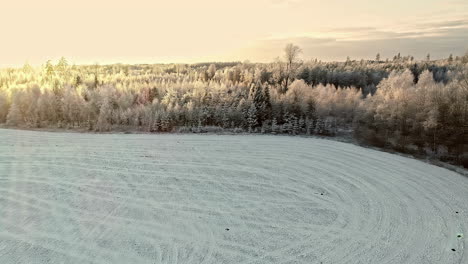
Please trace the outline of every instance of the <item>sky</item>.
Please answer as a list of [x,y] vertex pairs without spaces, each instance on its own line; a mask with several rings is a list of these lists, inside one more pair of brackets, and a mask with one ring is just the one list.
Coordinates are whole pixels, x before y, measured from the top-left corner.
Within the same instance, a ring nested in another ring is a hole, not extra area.
[[286,43],[293,43],[301,47],[303,60],[316,58],[323,61],[345,60],[348,55],[353,59],[372,59],[379,52],[382,58],[391,58],[399,52],[403,55],[411,54],[420,59],[430,53],[433,59],[464,54],[468,49],[468,0],[241,0],[131,0],[82,0],[78,1],[60,0],[0,0],[0,66],[20,66],[26,63],[39,66],[49,59],[55,61],[64,56],[71,63],[79,64],[140,63],[188,63],[212,61],[236,61],[269,62],[280,56]]

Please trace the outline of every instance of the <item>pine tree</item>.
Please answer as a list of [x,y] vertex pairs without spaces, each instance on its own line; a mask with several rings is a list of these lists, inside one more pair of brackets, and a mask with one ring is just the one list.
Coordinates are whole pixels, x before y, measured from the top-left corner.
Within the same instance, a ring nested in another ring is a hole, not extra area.
[[251,133],[253,129],[254,128],[255,128],[258,122],[257,119],[257,110],[254,103],[253,102],[249,108],[248,112],[247,121],[249,133]]
[[152,126],[152,131],[150,132],[159,132],[161,129],[161,121],[159,115],[157,115],[154,119]]
[[45,67],[46,75],[46,79],[49,81],[51,81],[55,74],[54,67],[52,64],[52,63],[49,59],[46,63]]
[[75,78],[75,87],[77,87],[82,84],[82,81],[80,76],[78,74]]
[[319,134],[320,135],[324,134],[325,130],[325,125],[323,119],[319,117],[317,120],[315,128],[315,134]]
[[90,114],[87,115],[86,126],[89,131],[92,131],[94,128],[93,122],[92,122]]
[[282,133],[286,133],[291,134],[293,130],[293,122],[292,117],[289,113],[285,113],[284,116],[284,124],[282,126]]
[[266,86],[265,86],[263,90],[264,90],[264,94],[263,98],[264,102],[264,109],[265,113],[266,113],[264,117],[266,120],[270,120],[271,118],[272,107],[270,95],[270,89],[268,85]]
[[255,88],[255,92],[253,100],[254,105],[257,112],[257,122],[258,124],[262,124],[265,119],[266,113],[266,108],[265,110],[266,105],[262,87],[260,84],[257,84]]
[[202,123],[200,119],[199,118],[196,131],[197,133],[201,133],[202,131]]
[[313,122],[315,121],[317,117],[316,108],[316,103],[314,99],[313,98],[309,98],[306,103],[307,103],[306,113],[307,117],[311,119],[312,123]]
[[222,106],[221,107],[220,115],[221,119],[221,124],[223,128],[228,128],[229,126],[229,106],[227,102],[224,102]]
[[292,133],[293,135],[297,135],[299,132],[299,126],[297,117],[294,115],[292,115],[290,120],[291,120]]
[[68,73],[68,64],[67,60],[63,57],[61,57],[56,67],[58,72],[62,75],[62,76],[67,77]]
[[170,116],[166,114],[161,119],[161,131],[166,132],[171,132],[172,128],[171,124],[171,120]]
[[303,129],[305,125],[305,121],[303,117],[300,117],[298,121],[298,133],[303,133]]
[[278,127],[276,118],[273,118],[272,121],[271,129],[273,134],[276,134],[278,131]]
[[98,87],[99,83],[98,75],[97,72],[94,76],[94,80],[92,88],[93,87],[95,89]]
[[305,123],[306,127],[306,134],[309,135],[313,132],[313,123],[309,117],[306,117]]

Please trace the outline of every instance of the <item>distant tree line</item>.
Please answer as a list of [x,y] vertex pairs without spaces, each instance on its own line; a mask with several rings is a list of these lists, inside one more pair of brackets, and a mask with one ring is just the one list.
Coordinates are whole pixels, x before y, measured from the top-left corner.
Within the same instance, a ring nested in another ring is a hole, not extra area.
[[285,56],[272,63],[224,63],[129,65],[125,64],[72,66],[63,57],[56,65],[49,61],[40,67],[5,68],[0,70],[0,123],[13,127],[57,127],[69,129],[86,129],[92,131],[107,131],[130,129],[151,132],[191,132],[220,131],[287,134],[296,135],[304,134],[330,136],[350,134],[363,143],[404,152],[428,156],[468,166],[467,134],[468,114],[468,55],[436,61],[416,61],[410,56],[396,55],[393,60],[382,61],[379,54],[375,60],[352,60],[348,58],[345,62],[323,62],[315,60],[304,62],[299,60],[300,48],[291,44],[285,48]]

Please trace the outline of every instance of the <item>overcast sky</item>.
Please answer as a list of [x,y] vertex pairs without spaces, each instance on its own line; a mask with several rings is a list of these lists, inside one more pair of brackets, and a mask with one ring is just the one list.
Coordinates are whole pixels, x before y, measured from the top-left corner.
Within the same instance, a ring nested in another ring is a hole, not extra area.
[[282,53],[283,46],[291,41],[303,49],[302,59],[345,60],[347,55],[353,58],[374,58],[377,52],[383,58],[390,57],[399,52],[403,55],[410,54],[422,59],[429,52],[432,58],[446,57],[451,53],[462,56],[468,48],[468,0],[241,0],[232,1],[214,0],[173,0],[169,1],[151,0],[83,0],[77,1],[55,0],[2,0],[0,11],[0,66],[18,66],[28,62],[37,66],[49,59],[55,60],[64,55],[71,63],[151,63],[249,60],[262,62],[271,61]]

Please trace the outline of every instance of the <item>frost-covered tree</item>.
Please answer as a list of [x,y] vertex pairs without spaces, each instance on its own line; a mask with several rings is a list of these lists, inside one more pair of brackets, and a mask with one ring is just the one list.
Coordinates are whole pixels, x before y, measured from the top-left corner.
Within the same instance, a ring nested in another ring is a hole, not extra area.
[[205,126],[219,126],[226,130],[271,133],[312,134],[332,135],[341,131],[352,133],[355,138],[372,145],[440,156],[439,150],[444,149],[443,158],[462,164],[467,145],[463,136],[468,122],[468,75],[464,58],[423,61],[411,60],[411,56],[397,56],[393,62],[358,60],[350,60],[346,62],[323,62],[316,60],[300,63],[298,57],[301,49],[289,44],[285,51],[285,57],[272,63],[252,63],[248,62],[151,65],[69,65],[64,59],[55,64],[50,61],[40,67],[25,66],[17,69],[0,69],[0,123],[7,123],[12,126],[30,126],[76,128],[104,131],[120,128],[157,132],[169,132],[178,127],[187,127],[192,131],[205,131]]
[[257,110],[254,103],[251,103],[247,113],[247,120],[248,128],[249,132],[253,132],[251,131],[256,127],[258,123],[257,116]]
[[291,43],[289,45],[288,43],[284,49],[284,57],[286,61],[286,73],[285,82],[284,86],[283,91],[286,91],[288,89],[288,85],[291,78],[295,72],[297,68],[296,64],[297,64],[299,57],[300,53],[302,52],[301,48]]
[[6,122],[6,120],[10,106],[8,99],[8,98],[5,93],[0,88],[0,123],[2,123]]
[[12,97],[12,102],[8,113],[6,119],[6,123],[11,126],[19,126],[23,125],[25,121],[24,118],[24,105],[23,101],[25,98],[24,92],[20,91],[17,90],[13,92]]
[[209,79],[213,79],[216,73],[216,66],[215,64],[211,64],[208,69],[207,71],[208,77]]
[[100,108],[99,114],[96,125],[96,129],[99,131],[108,131],[112,128],[111,127],[112,109],[110,100],[108,98],[104,98],[104,99]]

